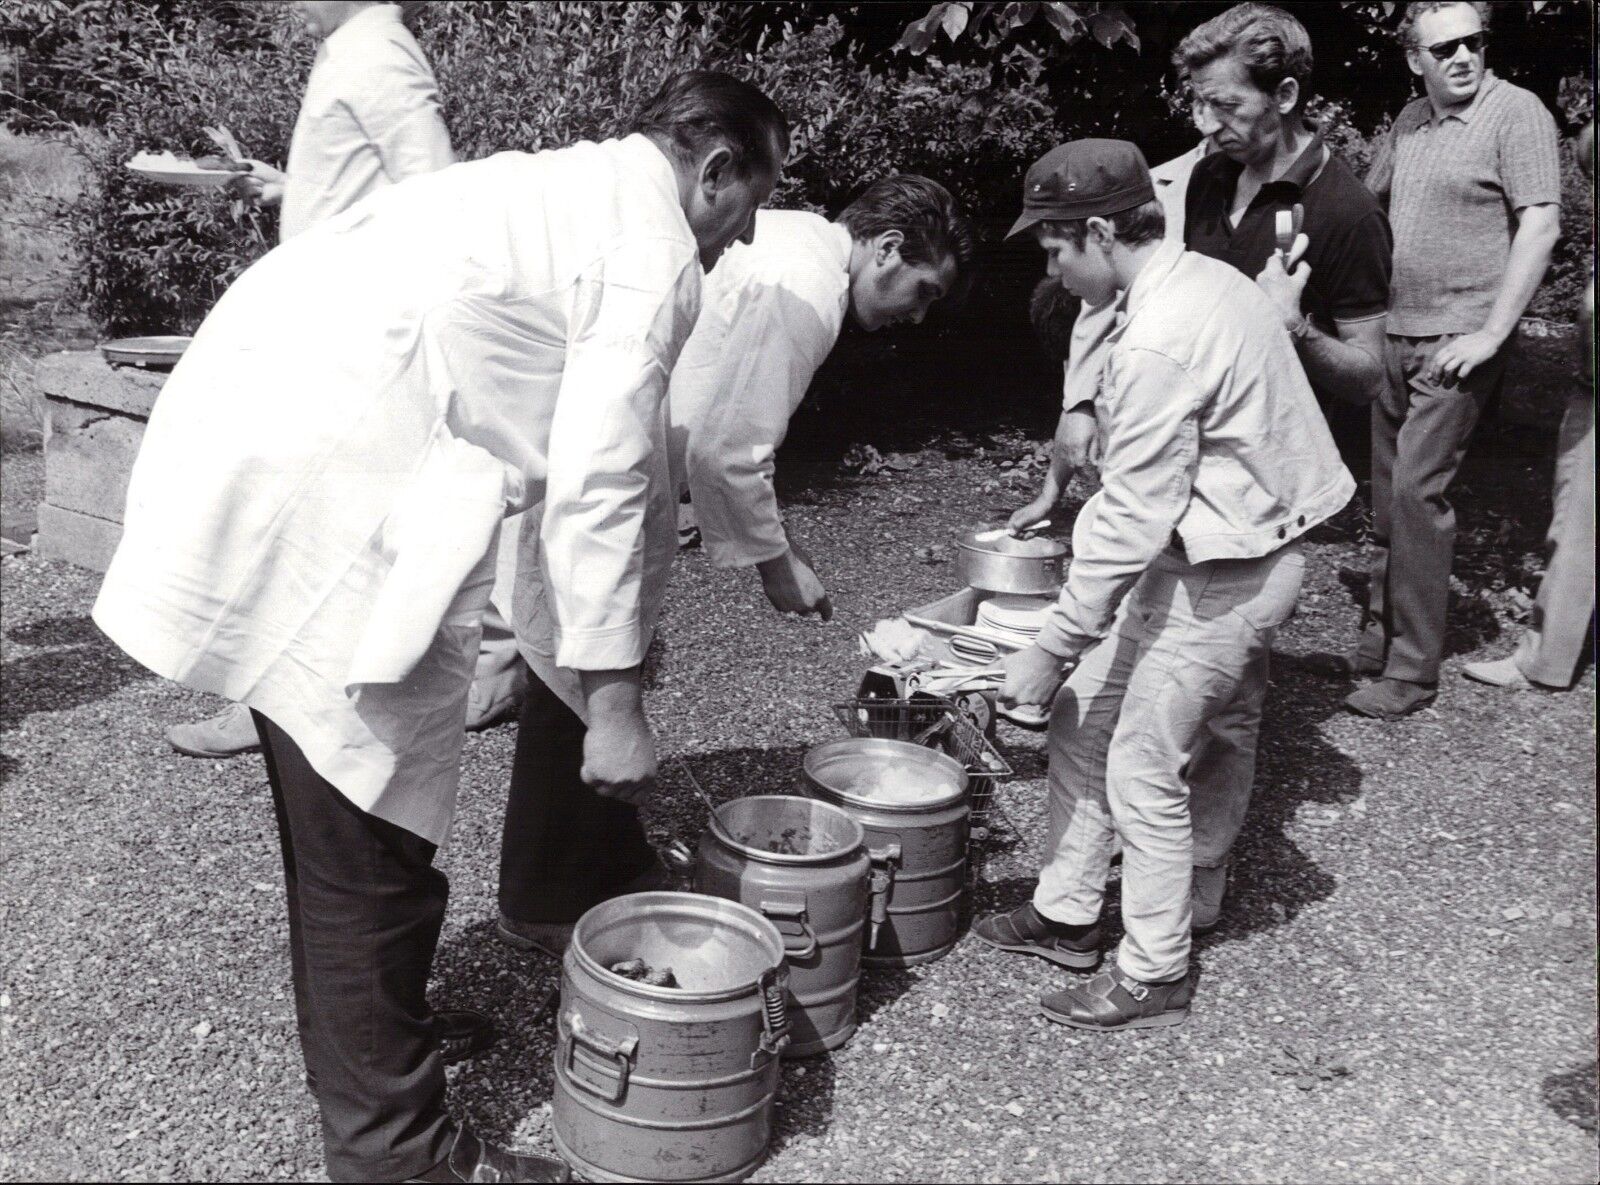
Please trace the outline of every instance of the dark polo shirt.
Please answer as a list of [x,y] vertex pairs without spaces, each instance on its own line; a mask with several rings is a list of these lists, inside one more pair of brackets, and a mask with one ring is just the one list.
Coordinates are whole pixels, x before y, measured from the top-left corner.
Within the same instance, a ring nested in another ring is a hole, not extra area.
[[1299,203],[1305,209],[1302,230],[1310,239],[1305,259],[1311,270],[1301,309],[1323,331],[1332,334],[1335,320],[1358,320],[1384,313],[1388,307],[1393,241],[1387,216],[1375,197],[1347,166],[1330,152],[1324,161],[1324,142],[1318,134],[1282,178],[1262,186],[1235,228],[1227,218],[1243,166],[1220,152],[1213,152],[1196,165],[1187,190],[1185,240],[1187,248],[1227,263],[1254,280],[1276,248],[1276,214]]

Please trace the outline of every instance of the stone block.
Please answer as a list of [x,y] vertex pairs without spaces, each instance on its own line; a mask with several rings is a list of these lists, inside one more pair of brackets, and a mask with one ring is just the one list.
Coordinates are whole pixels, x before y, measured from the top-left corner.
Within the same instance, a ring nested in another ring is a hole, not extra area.
[[123,518],[131,469],[141,444],[146,422],[143,418],[48,397],[49,430],[46,443],[45,503],[119,523]]
[[102,572],[108,568],[122,533],[122,524],[44,503],[39,508],[39,530],[34,540],[34,553],[41,558],[61,560]]
[[116,412],[146,420],[168,374],[131,367],[109,365],[97,351],[74,351],[50,355],[40,360],[35,370],[35,382],[47,399],[61,400]]

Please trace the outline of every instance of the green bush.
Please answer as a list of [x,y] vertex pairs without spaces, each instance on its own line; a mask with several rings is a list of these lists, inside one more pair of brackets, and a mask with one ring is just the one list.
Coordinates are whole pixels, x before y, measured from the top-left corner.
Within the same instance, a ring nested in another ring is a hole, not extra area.
[[[1025,164],[1056,141],[1059,129],[1041,87],[1023,71],[997,86],[986,69],[922,60],[906,71],[869,71],[842,44],[843,30],[836,18],[774,32],[754,27],[743,5],[498,4],[473,1],[425,7],[416,32],[435,66],[456,151],[467,160],[507,149],[536,150],[609,134],[673,72],[698,67],[730,70],[761,85],[790,114],[794,148],[774,205],[836,210],[864,183],[894,171],[921,171],[945,181],[970,207],[999,214],[1008,211]],[[152,187],[123,167],[137,150],[209,151],[202,127],[226,124],[251,156],[283,161],[313,47],[286,15],[181,4],[179,10],[122,0],[116,30],[102,29],[118,68],[106,77],[105,140],[85,145],[92,183],[72,217],[80,286],[91,313],[110,333],[191,331],[232,279],[276,241],[275,217],[267,212],[233,217],[224,198]],[[80,31],[79,52],[89,52],[95,37]]]

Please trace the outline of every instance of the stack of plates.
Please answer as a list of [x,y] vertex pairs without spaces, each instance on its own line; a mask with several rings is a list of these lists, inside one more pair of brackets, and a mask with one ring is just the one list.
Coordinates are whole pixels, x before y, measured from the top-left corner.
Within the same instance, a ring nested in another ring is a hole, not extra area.
[[977,611],[975,625],[978,629],[1029,645],[1035,640],[1054,601],[1050,597],[1013,594],[999,594],[980,604]]
[[988,664],[994,662],[999,656],[999,649],[993,644],[980,640],[957,635],[949,638],[950,651],[957,657],[976,664]]

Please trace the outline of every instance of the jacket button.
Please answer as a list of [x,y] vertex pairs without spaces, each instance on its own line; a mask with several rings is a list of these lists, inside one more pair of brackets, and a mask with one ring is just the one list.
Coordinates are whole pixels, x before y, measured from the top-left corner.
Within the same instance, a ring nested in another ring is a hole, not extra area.
[[1303,515],[1298,518],[1298,526],[1303,527],[1306,525],[1306,517]]
[[1287,532],[1287,527],[1280,527],[1277,532],[1278,537],[1281,539],[1286,538]]

